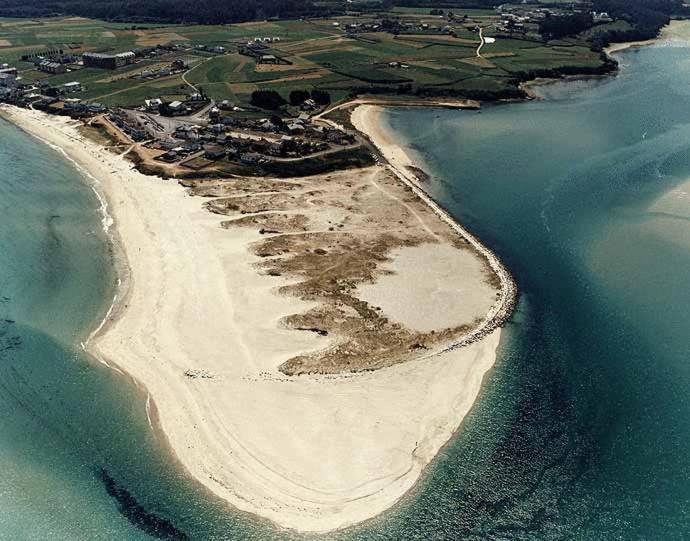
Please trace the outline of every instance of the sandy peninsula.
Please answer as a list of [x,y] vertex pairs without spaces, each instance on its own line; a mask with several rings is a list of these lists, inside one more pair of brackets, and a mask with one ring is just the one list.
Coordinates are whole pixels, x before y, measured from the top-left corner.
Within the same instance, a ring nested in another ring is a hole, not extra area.
[[354,120],[378,146],[391,164],[295,180],[241,179],[180,184],[136,172],[131,162],[83,136],[78,122],[29,110],[2,108],[3,117],[60,149],[81,168],[107,203],[113,238],[121,249],[122,287],[112,311],[86,346],[97,358],[130,374],[146,389],[157,410],[159,427],[182,466],[202,484],[239,509],[270,519],[282,528],[321,532],[341,528],[377,515],[393,505],[416,483],[426,466],[457,429],[477,398],[484,376],[494,363],[502,323],[512,307],[514,291],[510,277],[491,254],[423,194],[406,154],[376,128],[376,108],[358,109]]

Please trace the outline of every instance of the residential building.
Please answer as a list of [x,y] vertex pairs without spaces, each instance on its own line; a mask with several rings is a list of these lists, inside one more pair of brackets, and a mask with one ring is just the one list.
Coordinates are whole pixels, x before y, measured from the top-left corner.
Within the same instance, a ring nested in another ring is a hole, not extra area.
[[85,67],[91,67],[103,69],[116,69],[123,66],[133,64],[136,57],[135,53],[130,51],[116,54],[108,54],[87,52],[82,55],[82,59]]
[[48,60],[44,60],[38,64],[38,70],[46,73],[53,74],[63,74],[67,72],[66,66],[60,63]]
[[77,82],[71,82],[63,85],[62,86],[63,91],[67,93],[78,92],[82,91],[83,89],[81,83]]
[[153,99],[147,99],[144,101],[145,107],[146,110],[150,112],[158,112],[159,108],[163,101],[159,98],[155,98]]
[[17,88],[18,84],[16,76],[9,73],[0,73],[0,87],[9,88]]

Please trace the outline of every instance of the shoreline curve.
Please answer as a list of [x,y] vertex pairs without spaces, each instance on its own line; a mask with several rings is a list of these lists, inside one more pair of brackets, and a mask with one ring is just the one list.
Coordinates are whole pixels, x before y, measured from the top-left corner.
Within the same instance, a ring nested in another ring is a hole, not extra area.
[[[80,168],[95,176],[113,208],[113,244],[122,250],[121,268],[116,269],[121,280],[117,298],[87,347],[102,362],[112,362],[146,389],[149,403],[174,455],[189,474],[207,488],[239,509],[268,519],[281,527],[303,531],[325,532],[343,528],[374,517],[393,506],[415,486],[426,467],[453,435],[476,400],[485,375],[494,364],[500,333],[497,329],[480,342],[457,345],[440,355],[434,364],[417,360],[368,373],[344,376],[312,377],[296,384],[294,380],[282,381],[274,374],[261,377],[262,371],[252,374],[260,384],[273,387],[267,394],[280,393],[277,399],[298,394],[301,400],[310,399],[332,413],[344,407],[355,407],[362,397],[372,399],[369,389],[374,385],[381,396],[379,401],[384,411],[379,417],[360,410],[361,418],[350,420],[339,428],[354,432],[339,443],[369,444],[370,464],[347,466],[331,487],[319,487],[315,480],[324,473],[317,467],[317,477],[308,480],[304,464],[294,464],[295,456],[285,457],[269,456],[277,465],[265,459],[261,444],[238,441],[224,430],[222,442],[232,448],[229,456],[211,430],[200,431],[207,447],[203,453],[186,451],[184,446],[193,447],[200,435],[184,427],[213,413],[213,408],[202,401],[183,411],[175,411],[169,396],[156,380],[163,379],[159,373],[147,373],[141,366],[142,357],[123,359],[114,354],[125,350],[102,342],[120,331],[119,341],[125,336],[118,327],[131,313],[130,303],[139,303],[135,274],[144,272],[138,263],[127,256],[133,229],[127,223],[128,215],[116,197],[132,196],[135,192],[117,191],[113,178],[143,189],[143,181],[121,156],[107,155],[107,151],[79,137],[69,120],[45,117],[34,111],[13,111],[8,119],[29,133],[60,149]],[[146,176],[149,203],[163,194],[171,210],[192,219],[207,234],[208,225],[217,225],[219,219],[202,212],[198,198],[186,197],[185,191],[175,184]],[[333,418],[322,415],[308,419],[307,425],[316,425],[334,439],[339,436],[328,428]],[[251,424],[264,421],[279,431],[279,421],[248,412]],[[296,442],[281,434],[288,444],[304,444],[311,435],[309,427],[295,426],[303,432]],[[75,144],[86,145],[85,155],[63,149],[71,135]],[[437,206],[434,211],[462,230],[465,237],[480,243]],[[403,405],[413,421],[384,406],[392,400],[394,406]],[[233,390],[248,397],[258,389],[250,385],[246,390],[237,384]],[[252,284],[258,294],[272,294],[272,286]],[[109,172],[89,161],[88,153],[115,171]],[[245,426],[234,426],[246,435],[259,437]],[[501,288],[505,298],[516,292],[511,278],[512,289]],[[382,431],[374,426],[386,422],[393,427]],[[498,310],[492,319],[499,322],[499,312],[508,318],[509,312]],[[330,396],[340,392],[352,395],[355,399]],[[501,276],[502,282],[510,276],[498,260],[494,260],[506,274]],[[209,454],[211,463],[198,464]],[[415,427],[420,433],[409,435],[410,427]],[[156,249],[142,242],[140,249]],[[229,466],[226,459],[232,455],[236,458]],[[201,409],[202,416],[195,415],[194,408]],[[419,387],[408,389],[413,380]],[[268,402],[274,407],[275,396]],[[119,230],[129,228],[123,236]],[[424,193],[425,201],[433,201]]]

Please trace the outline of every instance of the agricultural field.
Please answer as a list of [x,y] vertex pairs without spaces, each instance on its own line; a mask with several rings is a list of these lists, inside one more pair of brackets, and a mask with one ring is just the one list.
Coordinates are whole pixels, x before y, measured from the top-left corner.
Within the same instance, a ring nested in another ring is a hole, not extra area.
[[[327,90],[333,102],[345,100],[356,94],[406,94],[490,98],[514,95],[518,81],[536,70],[595,70],[603,65],[602,57],[588,48],[591,34],[549,43],[534,35],[501,36],[496,29],[498,16],[493,10],[456,10],[452,19],[421,8],[396,8],[387,13],[313,20],[269,21],[227,25],[140,25],[129,23],[113,23],[76,17],[55,19],[0,19],[0,62],[16,66],[23,81],[37,84],[44,81],[54,86],[74,81],[81,83],[83,90],[69,96],[106,105],[140,106],[146,98],[176,99],[200,90],[214,100],[227,100],[246,108],[254,90],[275,90],[287,99],[292,90]],[[85,68],[77,63],[70,64],[68,74],[52,75],[40,72],[33,63],[21,61],[22,55],[57,49],[77,57],[87,51],[109,53],[146,50],[161,45],[178,46],[149,56],[140,53],[135,64],[112,70]],[[246,43],[269,37],[258,56],[269,55],[277,60],[266,63],[241,52]],[[147,78],[139,74],[166,68],[178,59],[185,63],[184,71],[156,78]],[[405,29],[391,34],[372,27],[383,20],[395,20]],[[482,27],[484,37],[495,37],[495,43],[485,43],[478,57],[477,50],[480,42],[477,27]],[[362,25],[372,30],[346,31],[348,25]]]

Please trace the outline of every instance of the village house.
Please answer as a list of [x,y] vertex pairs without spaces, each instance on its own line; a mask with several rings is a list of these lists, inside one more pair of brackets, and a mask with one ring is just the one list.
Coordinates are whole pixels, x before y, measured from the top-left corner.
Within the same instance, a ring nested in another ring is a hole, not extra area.
[[317,105],[315,101],[310,98],[306,100],[301,104],[300,109],[304,111],[312,111],[316,109],[317,109]]
[[66,83],[60,88],[66,93],[81,92],[83,89],[81,83],[75,81],[73,82]]
[[135,62],[136,56],[134,52],[130,51],[116,54],[109,54],[86,52],[82,56],[84,67],[91,67],[103,69],[116,69],[123,66],[132,64]]
[[9,73],[0,73],[0,87],[9,88],[17,88],[18,84],[16,76]]
[[177,147],[177,149],[172,149],[157,157],[156,159],[171,163],[176,161],[179,159],[178,150],[182,150],[181,147]]
[[260,154],[254,153],[244,153],[239,156],[241,162],[246,165],[255,165],[268,162],[269,161]]
[[277,157],[283,154],[283,147],[281,143],[272,143],[269,148],[267,152],[269,155]]
[[297,120],[287,126],[288,132],[292,135],[305,133],[305,127],[301,121]]
[[250,41],[245,44],[238,49],[241,54],[249,54],[253,52],[268,49],[268,46],[263,43],[260,38],[255,38],[254,42]]
[[272,132],[276,130],[276,125],[271,122],[270,120],[265,119],[260,121],[259,122],[259,128],[264,131],[268,132]]
[[175,133],[175,137],[179,139],[190,140],[195,140],[199,138],[199,126],[184,125],[176,127]]
[[155,98],[153,99],[148,99],[144,100],[144,106],[146,111],[151,112],[158,112],[160,105],[162,105],[162,100],[159,98]]
[[87,106],[87,111],[91,114],[98,114],[103,113],[107,111],[107,108],[103,105],[99,103],[88,103]]
[[67,72],[66,66],[60,63],[47,60],[43,60],[38,66],[38,70],[46,73],[53,74],[63,74]]
[[204,154],[205,158],[212,160],[216,160],[221,159],[225,157],[225,150],[223,146],[216,144],[209,144],[204,146]]
[[168,108],[170,111],[172,115],[180,115],[185,113],[186,109],[185,104],[180,101],[176,100],[168,104]]
[[609,15],[607,12],[594,12],[594,11],[590,14],[592,14],[594,24],[595,23],[603,23],[612,22],[613,20]]
[[108,115],[108,119],[119,128],[133,140],[136,141],[141,141],[147,139],[148,134],[138,126],[133,126],[128,123],[122,115],[113,112]]
[[267,153],[272,143],[264,139],[258,140],[251,140],[251,147],[254,152],[261,153]]

